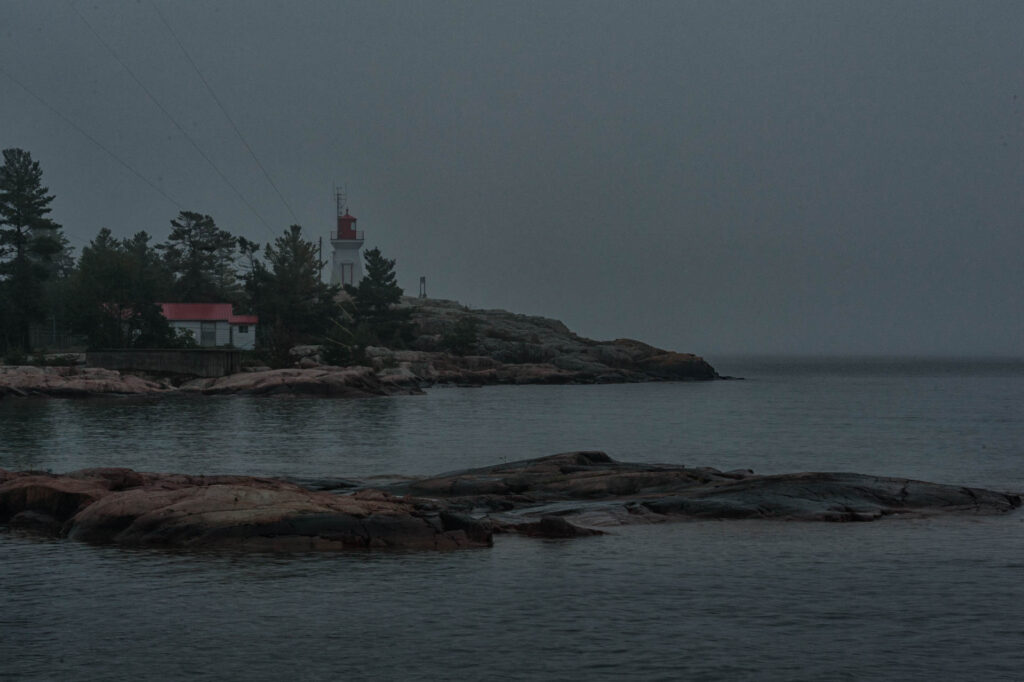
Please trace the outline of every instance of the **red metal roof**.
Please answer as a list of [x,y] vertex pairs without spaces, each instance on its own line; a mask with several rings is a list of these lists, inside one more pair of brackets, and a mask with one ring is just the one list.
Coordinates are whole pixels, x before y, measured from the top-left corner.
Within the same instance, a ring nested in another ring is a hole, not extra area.
[[174,321],[226,321],[232,324],[258,324],[258,315],[234,315],[231,303],[160,303],[163,315],[169,320]]

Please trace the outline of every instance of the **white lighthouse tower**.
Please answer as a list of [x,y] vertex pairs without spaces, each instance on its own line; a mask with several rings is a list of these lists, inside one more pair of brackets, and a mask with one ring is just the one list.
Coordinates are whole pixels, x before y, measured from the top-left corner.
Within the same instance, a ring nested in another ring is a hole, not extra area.
[[331,284],[350,285],[358,285],[363,276],[362,258],[360,253],[364,242],[364,233],[355,229],[357,218],[349,214],[344,193],[339,190],[336,195],[337,205],[337,228],[331,235],[331,243],[333,247],[331,275]]

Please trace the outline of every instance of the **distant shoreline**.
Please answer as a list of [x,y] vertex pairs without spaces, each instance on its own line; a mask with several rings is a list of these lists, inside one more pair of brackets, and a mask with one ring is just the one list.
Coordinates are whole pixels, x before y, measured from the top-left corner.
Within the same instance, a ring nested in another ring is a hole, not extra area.
[[346,367],[328,365],[319,345],[293,347],[294,367],[278,369],[260,367],[216,378],[172,378],[143,371],[106,369],[95,367],[56,367],[0,366],[0,397],[38,395],[57,397],[81,397],[110,394],[153,395],[176,393],[211,395],[236,394],[265,395],[285,394],[331,397],[360,397],[417,393],[431,385],[494,385],[629,383],[656,381],[705,381],[724,379],[704,358],[691,354],[665,350],[631,339],[597,341],[578,336],[557,320],[496,310],[472,310],[453,301],[405,298],[402,305],[408,308],[416,333],[403,350],[370,345],[361,351],[361,365]]

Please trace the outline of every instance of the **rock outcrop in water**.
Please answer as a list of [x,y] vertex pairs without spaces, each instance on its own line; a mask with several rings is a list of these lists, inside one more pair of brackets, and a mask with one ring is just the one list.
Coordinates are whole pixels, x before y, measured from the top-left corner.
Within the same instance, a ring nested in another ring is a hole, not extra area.
[[808,521],[870,521],[889,516],[920,516],[947,513],[1000,515],[1021,506],[1021,495],[895,478],[843,473],[803,473],[760,477],[748,471],[722,472],[714,469],[616,462],[602,452],[575,452],[394,483],[381,489],[333,481],[321,486],[338,492],[315,490],[282,480],[253,477],[139,473],[129,469],[88,469],[64,475],[0,470],[0,521],[22,530],[91,542],[123,545],[190,548],[223,547],[266,550],[447,549],[490,546],[493,532],[517,533],[536,537],[565,538],[601,534],[608,526],[690,519],[770,519]]
[[1021,495],[905,479],[849,473],[802,473],[760,476],[748,470],[724,472],[711,468],[617,462],[601,452],[575,452],[452,473],[402,484],[391,490],[443,500],[448,508],[468,512],[487,512],[498,522],[555,514],[598,525],[664,521],[679,518],[745,519],[749,518],[812,521],[869,521],[892,515],[924,515],[940,513],[1003,513],[1021,506]]
[[0,472],[0,521],[23,529],[89,542],[136,546],[192,548],[226,547],[261,550],[418,549],[450,549],[490,545],[491,533],[484,523],[457,515],[421,511],[414,503],[381,491],[363,490],[343,496],[308,490],[282,480],[239,476],[197,476],[141,473],[128,469],[88,469],[61,476],[31,472]]

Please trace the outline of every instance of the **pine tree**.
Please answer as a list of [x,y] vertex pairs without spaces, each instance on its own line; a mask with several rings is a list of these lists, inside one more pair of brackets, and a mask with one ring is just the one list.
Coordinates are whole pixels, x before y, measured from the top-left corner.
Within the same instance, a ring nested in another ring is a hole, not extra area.
[[410,321],[411,309],[397,307],[403,295],[403,289],[397,285],[395,270],[395,260],[384,258],[378,247],[367,251],[364,256],[366,274],[357,286],[346,285],[345,290],[352,297],[354,323],[364,337],[371,338],[373,343],[394,348],[403,348],[412,338],[412,326]]
[[339,316],[339,307],[335,300],[339,288],[322,283],[320,274],[323,263],[319,260],[316,244],[303,239],[300,225],[292,225],[283,235],[264,248],[267,265],[253,258],[250,263],[250,272],[246,277],[246,288],[255,311],[259,316],[260,344],[269,352],[271,362],[280,366],[289,362],[288,352],[295,344],[319,342],[332,322]]
[[172,296],[175,300],[185,302],[238,302],[241,296],[241,290],[235,275],[235,263],[238,241],[229,231],[218,228],[211,216],[183,210],[176,219],[171,221],[173,229],[166,243],[158,247],[163,251],[165,263],[175,277]]
[[164,347],[175,344],[175,335],[156,301],[166,300],[172,278],[158,254],[149,244],[150,236],[142,231],[129,239],[117,240],[105,227],[83,251],[78,267],[71,277],[70,286],[72,325],[75,330],[86,335],[91,348]]
[[60,225],[45,216],[51,212],[50,204],[54,198],[42,183],[42,172],[38,162],[34,161],[29,152],[14,147],[2,151],[4,163],[0,168],[0,316],[0,348],[30,350],[30,328],[32,323],[41,321],[45,317],[44,282],[57,274],[60,264],[60,256],[65,250],[65,242],[60,232]]

